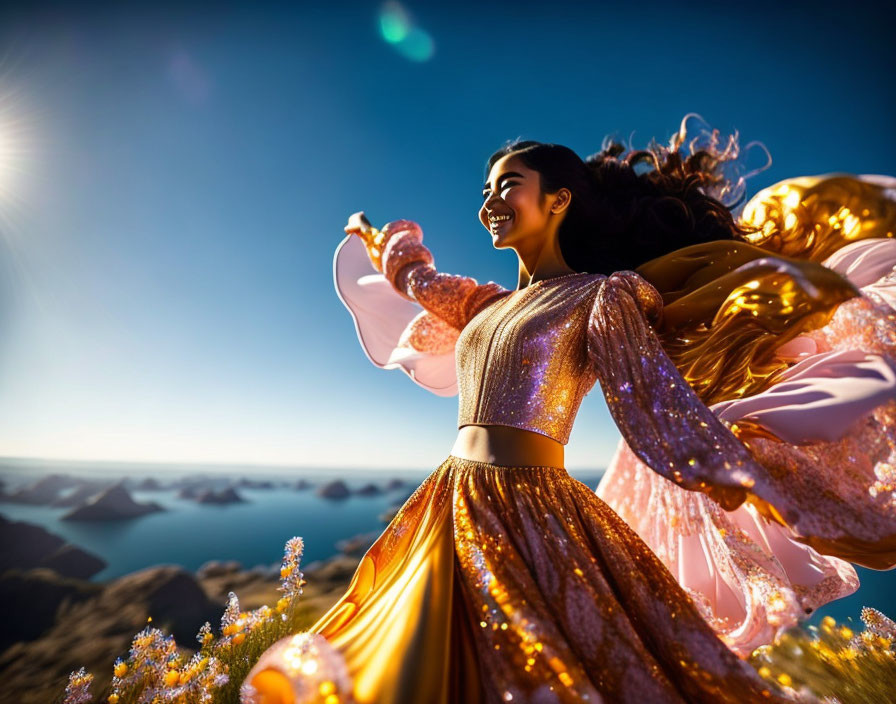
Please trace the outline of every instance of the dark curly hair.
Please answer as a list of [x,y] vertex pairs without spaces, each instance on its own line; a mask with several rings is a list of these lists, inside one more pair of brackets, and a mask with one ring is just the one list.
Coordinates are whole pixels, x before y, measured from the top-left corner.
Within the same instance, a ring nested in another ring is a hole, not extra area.
[[[743,177],[732,179],[730,165],[738,159],[737,134],[731,136],[724,150],[719,148],[718,131],[704,132],[704,143],[699,146],[696,138],[689,141],[690,154],[683,156],[679,151],[686,142],[686,124],[691,115],[684,117],[680,131],[666,147],[653,142],[645,149],[626,151],[624,144],[606,137],[600,152],[582,160],[573,150],[560,145],[518,140],[509,143],[491,155],[486,166],[486,177],[497,160],[508,155],[517,156],[529,168],[540,173],[542,193],[553,193],[562,188],[569,189],[573,197],[558,234],[561,252],[567,264],[576,271],[609,274],[622,270],[634,270],[641,264],[685,246],[721,239],[741,239],[755,231],[735,222],[731,208],[744,199]],[[652,168],[638,170],[642,164]]]

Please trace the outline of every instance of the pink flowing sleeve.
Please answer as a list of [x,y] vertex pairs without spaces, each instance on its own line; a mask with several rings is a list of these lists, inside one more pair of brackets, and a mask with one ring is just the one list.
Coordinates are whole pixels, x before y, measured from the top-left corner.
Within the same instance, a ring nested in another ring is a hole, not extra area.
[[334,282],[337,294],[352,316],[360,344],[371,362],[381,368],[402,370],[418,385],[440,396],[451,396],[457,394],[457,385],[454,350],[459,333],[471,318],[489,303],[510,292],[496,283],[478,284],[474,278],[438,272],[434,267],[432,254],[422,243],[422,232],[415,222],[401,220],[387,225],[382,231],[388,235],[381,260],[381,271],[374,267],[373,260],[361,239],[353,235],[346,237],[337,248],[334,258]]
[[[648,320],[660,316],[661,302],[658,292],[634,272],[622,272],[607,279],[598,294],[588,328],[588,347],[611,413],[628,445],[640,461],[668,480],[684,488],[707,493],[729,511],[738,507],[747,496],[762,514],[788,527],[795,539],[814,547],[816,551],[882,570],[896,566],[896,479],[892,475],[895,446],[885,428],[891,427],[894,406],[888,360],[894,359],[895,317],[868,309],[872,302],[860,296],[841,305],[828,328],[836,328],[838,314],[847,328],[837,333],[837,340],[852,339],[851,347],[882,358],[850,362],[880,394],[874,402],[889,399],[851,426],[856,432],[841,440],[794,446],[769,432],[733,433],[738,424],[721,419],[701,402],[665,353]],[[868,404],[852,403],[853,412],[867,412]],[[860,335],[864,337],[865,348],[855,342]]]
[[[841,514],[824,515],[824,505],[831,506],[831,495],[854,496],[858,507],[876,503],[876,518],[863,525],[856,521],[856,512],[845,515],[849,527],[836,536],[840,541],[869,529],[869,536],[891,534],[894,516],[892,450],[896,445],[893,408],[896,391],[892,298],[896,260],[896,240],[869,239],[849,244],[824,261],[824,265],[847,277],[861,291],[861,297],[844,302],[827,325],[778,347],[775,354],[794,363],[772,386],[759,394],[714,404],[710,409],[727,424],[748,422],[772,435],[760,449],[767,458],[773,449],[793,460],[792,466],[808,468],[808,474],[827,479],[827,496],[803,525],[840,522]],[[626,520],[670,569],[726,643],[744,657],[827,602],[855,592],[859,579],[849,562],[816,551],[789,528],[762,516],[749,502],[727,512],[702,493],[684,490],[645,466],[623,439],[597,489],[597,494]],[[871,552],[858,557],[886,568],[873,543]],[[781,462],[769,461],[768,471],[782,472]],[[793,486],[799,491],[802,479],[796,478]],[[819,532],[831,535],[830,527]]]

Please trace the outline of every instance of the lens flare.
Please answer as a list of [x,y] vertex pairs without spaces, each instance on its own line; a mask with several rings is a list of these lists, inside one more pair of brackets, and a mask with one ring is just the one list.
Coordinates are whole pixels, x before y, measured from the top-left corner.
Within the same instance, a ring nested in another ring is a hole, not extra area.
[[424,62],[428,60],[433,56],[435,47],[432,37],[424,30],[418,27],[413,27],[404,40],[394,46],[405,58],[418,62]]
[[399,3],[395,2],[386,2],[380,10],[380,29],[383,37],[389,44],[395,44],[404,40],[408,35],[410,31],[410,20],[407,13]]
[[390,0],[381,7],[379,14],[379,24],[382,37],[391,46],[403,57],[414,62],[426,62],[435,54],[435,43],[431,35],[424,29],[414,24],[409,14],[400,3]]

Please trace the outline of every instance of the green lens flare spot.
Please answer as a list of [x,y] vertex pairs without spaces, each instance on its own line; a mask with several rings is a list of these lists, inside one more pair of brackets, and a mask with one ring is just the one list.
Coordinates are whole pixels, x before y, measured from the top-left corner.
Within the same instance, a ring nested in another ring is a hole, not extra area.
[[390,44],[396,44],[401,42],[407,38],[411,31],[410,22],[407,14],[398,2],[388,2],[381,8],[379,19],[382,37]]
[[425,30],[415,27],[409,31],[406,37],[401,41],[394,45],[397,50],[407,59],[418,62],[424,62],[432,58],[435,50],[434,42],[432,38]]

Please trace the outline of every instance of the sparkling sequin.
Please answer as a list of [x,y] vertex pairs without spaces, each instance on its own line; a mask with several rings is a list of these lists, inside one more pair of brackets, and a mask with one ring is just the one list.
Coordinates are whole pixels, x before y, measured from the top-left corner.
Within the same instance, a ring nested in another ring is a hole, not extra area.
[[662,299],[659,293],[638,274],[629,271],[613,273],[600,287],[588,322],[587,345],[612,417],[635,454],[653,470],[684,488],[706,492],[726,509],[734,509],[745,500],[748,490],[758,493],[769,488],[767,472],[728,429],[705,405],[685,381],[663,348],[650,323],[661,316]]
[[457,340],[456,357],[459,392],[458,425],[506,425],[544,434],[564,444],[568,442],[575,417],[582,400],[594,385],[597,378],[583,341],[591,308],[603,275],[579,273],[538,281],[523,289],[513,292],[488,306],[470,321]]
[[685,490],[662,477],[638,460],[623,439],[596,492],[635,530],[683,586],[722,639],[744,658],[758,647],[773,642],[779,632],[798,623],[819,606],[852,593],[859,587],[855,570],[843,560],[818,554],[812,548],[793,542],[789,533],[777,523],[769,523],[747,503],[734,512],[725,511],[703,493]]
[[[857,422],[848,434],[833,442],[817,442],[794,445],[752,434],[748,428],[742,434],[754,456],[766,467],[769,480],[776,492],[777,500],[769,501],[778,511],[799,517],[791,526],[805,542],[823,553],[837,556],[876,569],[890,569],[896,562],[896,485],[891,482],[891,468],[896,462],[896,399],[879,406],[870,414]],[[863,295],[842,304],[827,325],[806,335],[816,341],[819,351],[860,349],[896,361],[896,311],[871,297]],[[758,508],[770,511],[766,505],[757,504]]]
[[[500,701],[549,703],[782,702],[749,666],[724,646],[673,577],[646,545],[593,491],[560,468],[541,466],[500,466],[449,456],[419,487],[363,558],[347,593],[310,630],[321,635],[344,656],[357,704],[494,704]],[[255,672],[287,672],[286,665],[267,653]],[[398,526],[412,527],[399,534]]]

